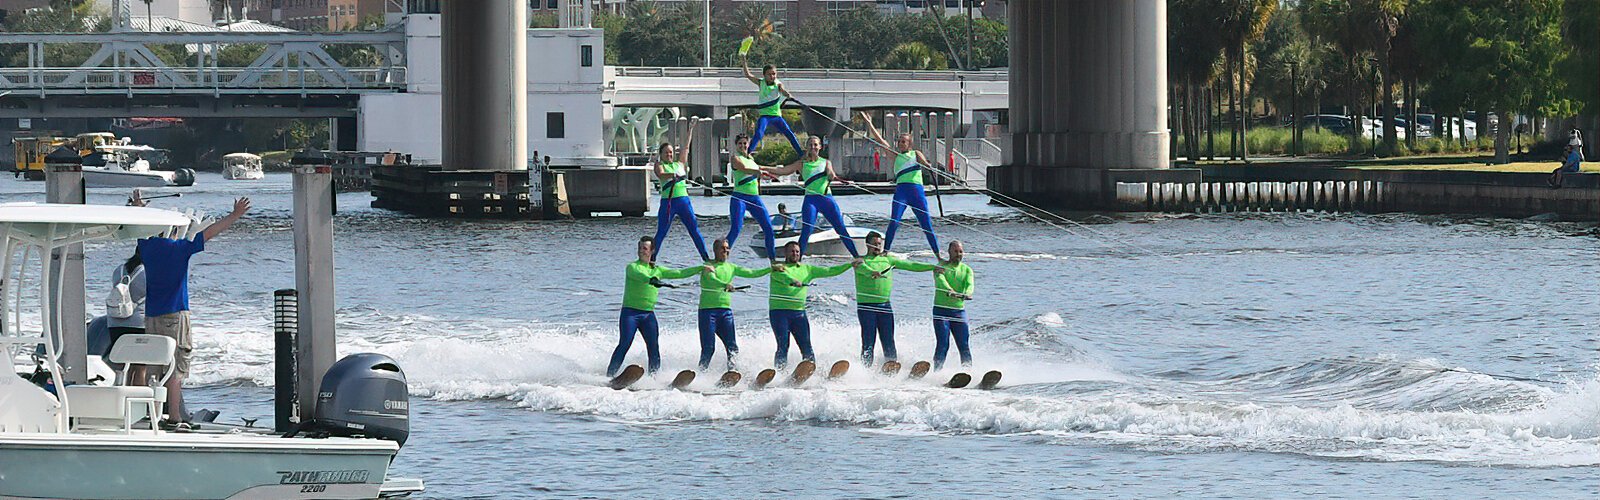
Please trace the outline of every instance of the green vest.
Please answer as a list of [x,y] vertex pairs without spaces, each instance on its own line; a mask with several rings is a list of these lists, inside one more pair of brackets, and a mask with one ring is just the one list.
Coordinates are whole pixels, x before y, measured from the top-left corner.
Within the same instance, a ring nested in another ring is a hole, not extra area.
[[800,172],[806,195],[829,195],[831,191],[830,185],[831,181],[827,173],[828,160],[820,157],[816,160],[804,162]]
[[758,104],[758,112],[760,116],[781,116],[783,97],[779,89],[779,83],[776,79],[769,84],[765,79],[760,79],[757,84],[759,89]]
[[660,189],[662,198],[675,198],[687,196],[687,185],[686,168],[684,164],[680,162],[665,162],[660,164],[662,170],[671,176],[661,181]]
[[915,151],[898,154],[895,158],[894,165],[896,183],[923,184],[922,171],[922,166],[917,163]]
[[747,159],[749,164],[754,162],[753,158],[748,156],[736,154],[734,159],[730,162],[735,193],[745,194],[758,196],[760,193],[760,174],[750,173],[742,171],[731,166],[739,164],[741,159]]

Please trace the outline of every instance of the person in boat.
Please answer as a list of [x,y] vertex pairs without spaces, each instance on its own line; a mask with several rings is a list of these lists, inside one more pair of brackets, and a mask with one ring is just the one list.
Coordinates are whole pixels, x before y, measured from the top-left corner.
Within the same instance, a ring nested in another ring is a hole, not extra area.
[[[131,306],[126,315],[108,302],[105,315],[109,340],[106,346],[106,352],[98,353],[103,356],[109,353],[111,347],[124,335],[145,333],[145,305],[147,284],[144,264],[137,246],[131,256],[113,269],[112,280],[113,287],[125,286],[127,290],[127,298]],[[143,377],[130,376],[129,380],[145,381]],[[135,367],[135,373],[141,373],[143,365]]]
[[[174,372],[167,382],[169,424],[186,424],[187,416],[183,410],[182,383],[189,373],[193,347],[190,320],[188,284],[190,258],[203,251],[208,243],[238,222],[252,205],[248,197],[237,198],[229,214],[206,227],[191,239],[174,239],[157,236],[138,240],[137,250],[144,264],[146,275],[146,333],[171,337],[178,343],[173,368]],[[143,202],[135,198],[135,205]]]
[[931,165],[926,156],[914,148],[913,138],[910,133],[899,133],[893,146],[888,143],[874,125],[869,115],[863,111],[860,115],[866,124],[871,138],[870,143],[894,156],[894,166],[893,175],[896,185],[891,205],[890,218],[885,234],[885,249],[891,249],[906,208],[911,209],[933,253],[939,258],[940,250],[937,236],[933,229],[922,174],[923,169]]
[[622,305],[618,323],[619,333],[618,344],[611,356],[606,373],[608,377],[616,376],[622,365],[636,335],[643,337],[646,348],[648,373],[653,374],[659,370],[661,357],[659,350],[659,325],[654,311],[658,298],[659,288],[673,286],[661,281],[665,279],[681,279],[691,277],[701,272],[700,266],[674,270],[658,266],[654,262],[653,240],[649,235],[639,238],[637,245],[637,260],[628,264],[625,269],[625,281]]
[[735,334],[734,319],[731,310],[731,296],[733,292],[743,288],[732,285],[734,277],[753,278],[764,276],[770,272],[770,268],[750,269],[728,262],[730,243],[724,239],[718,239],[713,242],[713,259],[700,268],[700,298],[698,312],[698,327],[701,352],[698,365],[701,371],[707,370],[714,354],[716,341],[720,339],[725,349],[729,370],[735,369],[735,360],[738,350]]
[[783,264],[776,264],[770,269],[769,288],[769,318],[777,343],[774,364],[777,369],[784,369],[787,365],[790,338],[792,337],[804,360],[816,361],[810,338],[810,324],[806,313],[808,288],[813,281],[822,278],[837,276],[851,270],[854,264],[847,262],[833,267],[822,267],[802,262],[803,256],[798,243],[791,241],[784,246],[785,260]]
[[792,215],[787,210],[785,203],[779,203],[777,206],[777,214],[772,216],[771,221],[771,225],[777,228],[777,233],[786,233],[792,230],[794,219]]
[[804,187],[805,194],[802,210],[800,249],[804,253],[811,235],[815,228],[818,215],[825,217],[832,226],[853,258],[860,258],[854,242],[849,235],[838,206],[831,193],[831,182],[838,178],[829,160],[821,157],[822,141],[820,137],[813,136],[808,139],[805,155],[795,162],[787,166],[769,170],[774,176],[779,176],[799,173]]
[[693,121],[691,119],[688,136],[681,150],[677,149],[670,143],[663,143],[659,146],[654,172],[660,184],[660,199],[658,212],[657,229],[652,245],[652,262],[658,255],[663,242],[670,229],[674,216],[682,222],[703,261],[710,260],[687,189],[688,177],[687,163],[694,136],[693,129]]
[[773,127],[788,139],[797,156],[803,155],[803,151],[796,136],[782,115],[782,105],[785,99],[794,98],[778,79],[775,65],[764,65],[761,78],[757,78],[750,70],[748,57],[740,57],[745,78],[758,87],[757,119],[753,139],[747,147],[747,153],[753,155],[766,134],[768,127]]
[[892,274],[896,269],[914,272],[943,272],[938,265],[910,261],[886,254],[883,235],[872,231],[866,239],[869,254],[854,264],[854,272],[858,319],[860,323],[862,346],[861,355],[863,362],[869,366],[873,363],[875,346],[881,342],[884,361],[895,361],[897,357],[894,340],[894,315],[890,300],[893,283]]
[[969,331],[965,303],[973,298],[974,284],[972,269],[963,262],[964,246],[961,241],[950,241],[946,255],[948,259],[943,265],[943,271],[935,275],[935,296],[932,315],[935,338],[935,349],[932,363],[935,371],[943,366],[953,337],[962,366],[970,366],[972,359],[969,343]]
[[767,209],[760,195],[760,180],[762,176],[769,175],[767,169],[756,163],[755,158],[746,152],[750,137],[741,133],[735,140],[735,149],[731,152],[730,165],[734,186],[730,201],[730,227],[726,239],[730,246],[736,243],[742,229],[747,212],[754,216],[762,230],[768,259],[775,264],[779,258],[775,252],[775,235]]
[[1565,174],[1576,173],[1580,172],[1583,159],[1582,152],[1582,144],[1580,132],[1576,128],[1569,133],[1569,144],[1565,147],[1561,166],[1553,171],[1547,180],[1548,184],[1553,188],[1560,188]]

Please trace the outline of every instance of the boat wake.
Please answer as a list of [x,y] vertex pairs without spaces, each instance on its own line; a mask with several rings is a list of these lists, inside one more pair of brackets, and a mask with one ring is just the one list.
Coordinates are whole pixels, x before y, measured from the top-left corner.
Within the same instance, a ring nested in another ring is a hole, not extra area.
[[[945,389],[940,384],[957,370],[950,365],[919,381],[881,377],[858,367],[838,380],[814,380],[800,387],[718,390],[713,377],[703,377],[683,391],[666,389],[673,372],[693,366],[699,352],[692,327],[672,327],[662,331],[663,372],[620,391],[605,387],[604,367],[616,339],[608,324],[476,324],[472,329],[446,328],[443,320],[423,317],[367,318],[373,324],[402,324],[419,335],[386,334],[381,338],[347,335],[342,352],[375,351],[394,356],[407,370],[414,395],[446,401],[500,399],[534,411],[557,412],[628,424],[654,425],[746,420],[854,426],[865,432],[922,435],[1007,435],[1053,443],[1084,443],[1127,447],[1159,453],[1250,451],[1378,461],[1419,461],[1519,467],[1600,466],[1600,376],[1556,386],[1504,380],[1449,368],[1429,359],[1327,358],[1229,376],[1198,379],[1164,373],[1148,374],[1120,372],[1088,342],[1071,334],[1059,315],[1047,314],[988,323],[973,334],[979,361],[970,371],[1002,370],[1007,376],[998,390]],[[251,335],[207,335],[195,352],[218,362],[196,360],[195,381],[204,385],[244,381],[271,384],[270,341]],[[820,361],[857,360],[858,333],[850,318],[829,304],[816,316],[813,331]],[[739,364],[749,372],[770,366],[773,343],[763,323],[742,317]],[[901,361],[930,359],[927,319],[900,322]],[[627,362],[644,364],[642,344],[637,343]],[[723,367],[720,348],[712,371]]]

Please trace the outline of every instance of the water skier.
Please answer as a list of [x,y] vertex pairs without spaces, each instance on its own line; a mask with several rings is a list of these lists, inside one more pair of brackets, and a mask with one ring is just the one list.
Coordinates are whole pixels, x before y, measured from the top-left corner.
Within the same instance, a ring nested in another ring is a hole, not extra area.
[[619,319],[619,342],[612,355],[606,373],[608,377],[615,376],[621,367],[636,333],[643,337],[646,347],[648,372],[654,374],[660,367],[659,338],[659,326],[654,310],[657,303],[659,288],[672,286],[660,281],[664,279],[680,279],[690,277],[702,272],[701,266],[682,269],[670,269],[658,266],[654,263],[653,239],[647,236],[640,238],[637,244],[637,260],[628,264],[625,270],[625,283],[623,301]]
[[735,149],[731,151],[730,166],[734,186],[730,201],[730,227],[726,239],[730,246],[736,243],[742,229],[747,212],[754,216],[763,233],[767,259],[774,263],[778,262],[778,257],[775,251],[775,234],[768,211],[760,195],[760,178],[765,175],[770,175],[746,150],[750,141],[750,136],[739,134],[735,140]]
[[936,342],[932,367],[936,370],[942,367],[953,336],[962,366],[970,366],[972,359],[969,343],[969,331],[964,302],[973,298],[974,282],[972,269],[963,262],[964,246],[960,241],[951,241],[946,254],[949,260],[945,262],[943,271],[935,276],[935,288],[936,292],[932,314]]
[[883,249],[884,237],[876,232],[867,235],[868,255],[854,265],[858,319],[860,323],[862,346],[861,357],[869,367],[873,362],[875,345],[881,342],[885,361],[894,361],[897,356],[894,341],[894,315],[890,300],[893,283],[892,272],[897,269],[915,272],[943,272],[938,265],[910,261],[888,255]]
[[652,242],[652,263],[659,253],[663,241],[670,229],[672,219],[676,217],[682,222],[701,257],[702,261],[710,261],[687,190],[688,174],[687,165],[689,152],[693,141],[693,120],[691,120],[688,136],[681,151],[675,149],[671,143],[662,143],[658,148],[658,154],[654,172],[660,184],[660,200],[658,212],[657,231]]
[[771,169],[770,173],[777,176],[799,173],[803,183],[805,194],[802,210],[800,249],[803,254],[815,226],[819,213],[828,220],[851,255],[856,258],[861,257],[849,235],[838,206],[831,193],[831,182],[838,178],[829,160],[820,157],[822,142],[819,137],[813,136],[808,139],[805,155],[795,162],[785,167]]
[[900,133],[892,147],[882,136],[873,124],[870,116],[863,111],[860,116],[866,123],[873,145],[894,155],[894,177],[896,185],[890,212],[890,220],[886,230],[885,250],[891,249],[905,209],[909,207],[915,216],[933,253],[938,257],[940,253],[938,240],[932,226],[922,174],[922,170],[931,164],[925,155],[914,149],[913,138],[910,133]]
[[770,273],[769,319],[777,342],[774,364],[778,370],[786,369],[790,339],[792,336],[804,360],[816,362],[810,339],[810,326],[806,311],[808,291],[807,287],[816,279],[841,275],[853,268],[852,262],[830,267],[823,267],[802,263],[803,255],[797,242],[789,242],[784,246],[785,263],[773,266]]

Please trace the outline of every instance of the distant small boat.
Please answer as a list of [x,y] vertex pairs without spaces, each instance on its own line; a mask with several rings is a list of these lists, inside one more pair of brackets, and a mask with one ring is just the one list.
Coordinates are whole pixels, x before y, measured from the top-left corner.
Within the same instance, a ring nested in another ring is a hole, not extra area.
[[[849,256],[850,254],[838,234],[829,223],[819,217],[818,227],[814,229],[807,242],[805,256]],[[800,232],[796,226],[798,222],[791,222],[786,229],[782,229],[785,215],[772,216],[776,232],[775,237],[775,249],[781,254],[783,246],[790,242],[799,242]],[[855,226],[848,216],[841,214],[849,234],[858,252],[865,253],[867,235],[875,231],[873,229]],[[758,257],[769,259],[764,242],[757,230],[749,246]]]
[[85,186],[92,188],[154,187],[187,186],[194,185],[195,177],[191,169],[180,169],[176,171],[163,171],[151,170],[149,162],[143,156],[153,154],[159,150],[148,146],[136,145],[113,144],[96,146],[94,151],[84,157],[82,170]]
[[264,178],[263,164],[261,156],[248,153],[231,153],[222,157],[224,179],[231,180],[259,180]]

